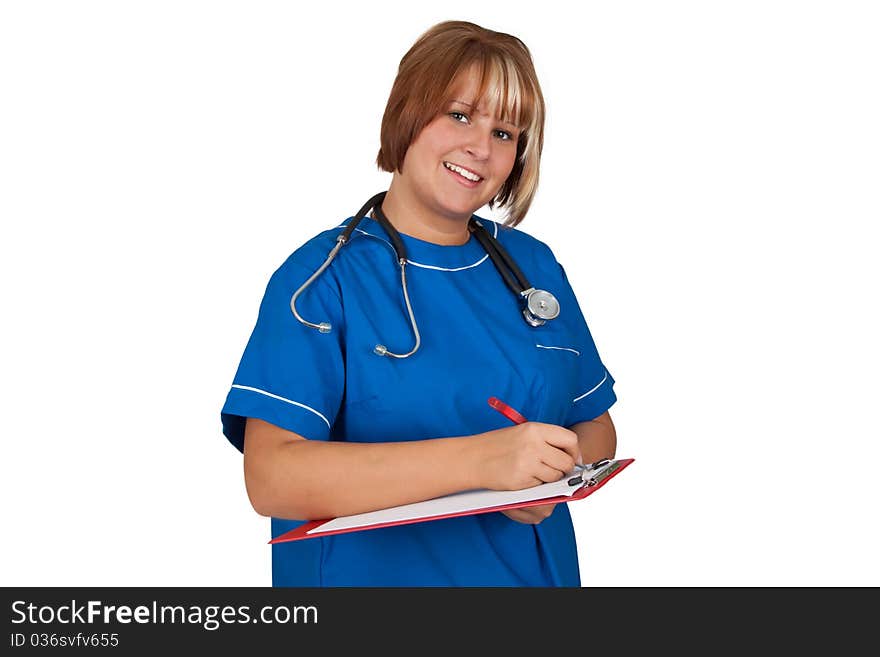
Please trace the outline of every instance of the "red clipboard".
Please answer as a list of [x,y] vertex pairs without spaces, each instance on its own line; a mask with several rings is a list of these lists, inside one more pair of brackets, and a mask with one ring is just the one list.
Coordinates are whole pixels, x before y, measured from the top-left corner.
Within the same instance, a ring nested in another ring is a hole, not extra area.
[[270,540],[268,544],[275,544],[352,532],[364,531],[392,526],[418,523],[441,519],[494,512],[510,509],[549,504],[569,502],[584,499],[601,488],[633,462],[633,457],[623,459],[611,460],[606,469],[592,478],[588,477],[576,492],[570,495],[561,495],[487,507],[474,508],[451,513],[424,516],[391,522],[382,522],[354,527],[331,529],[316,533],[308,533],[333,520],[329,519],[309,521]]

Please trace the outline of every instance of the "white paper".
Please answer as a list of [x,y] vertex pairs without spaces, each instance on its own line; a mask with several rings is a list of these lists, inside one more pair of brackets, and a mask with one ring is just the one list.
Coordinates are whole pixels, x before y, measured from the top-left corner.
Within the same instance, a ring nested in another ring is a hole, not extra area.
[[[515,491],[502,491],[482,489],[457,493],[425,501],[403,505],[377,511],[339,517],[311,530],[308,534],[315,534],[327,531],[360,527],[377,524],[440,516],[464,511],[565,495],[572,496],[582,485],[569,485],[567,480],[580,474],[582,469],[578,468],[573,472],[557,481]],[[595,471],[600,471],[605,468],[600,468]]]

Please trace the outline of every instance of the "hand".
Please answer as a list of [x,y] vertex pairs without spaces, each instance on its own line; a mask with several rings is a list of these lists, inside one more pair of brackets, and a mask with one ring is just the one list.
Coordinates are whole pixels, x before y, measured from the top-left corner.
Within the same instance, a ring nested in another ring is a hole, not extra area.
[[556,504],[547,504],[545,505],[539,505],[514,509],[503,510],[502,513],[512,520],[522,523],[535,525],[541,522],[552,514]]
[[496,490],[518,490],[557,481],[574,469],[575,464],[582,462],[577,433],[561,426],[536,422],[526,422],[521,424],[480,434],[474,437],[479,453],[475,461],[480,487]]

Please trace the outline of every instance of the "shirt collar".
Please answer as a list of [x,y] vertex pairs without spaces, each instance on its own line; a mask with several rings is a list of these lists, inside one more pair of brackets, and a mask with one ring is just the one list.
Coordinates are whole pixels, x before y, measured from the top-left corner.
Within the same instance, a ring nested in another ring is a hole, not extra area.
[[[399,234],[407,253],[407,263],[412,266],[443,271],[458,271],[476,267],[488,260],[488,255],[473,235],[469,235],[469,241],[462,245],[440,245],[403,234]],[[365,217],[360,220],[351,239],[366,239],[384,242],[393,251],[390,239],[385,231],[377,221],[369,217]],[[495,238],[498,233],[498,225],[493,221],[474,215]],[[349,217],[339,229],[349,225],[354,217]]]

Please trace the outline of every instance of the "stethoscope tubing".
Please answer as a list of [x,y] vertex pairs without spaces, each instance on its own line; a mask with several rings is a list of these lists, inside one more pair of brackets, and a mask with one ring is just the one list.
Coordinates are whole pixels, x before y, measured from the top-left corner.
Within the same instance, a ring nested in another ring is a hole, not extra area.
[[[377,355],[398,358],[406,358],[414,354],[420,347],[421,339],[409,296],[406,275],[407,253],[402,238],[383,212],[381,206],[387,192],[383,191],[370,198],[352,219],[341,234],[337,236],[336,243],[323,263],[292,295],[290,305],[295,318],[303,324],[325,334],[333,329],[329,322],[313,323],[303,319],[296,309],[296,302],[300,295],[327,269],[343,246],[349,242],[354,231],[362,219],[372,210],[375,218],[388,235],[400,268],[402,289],[407,310],[415,338],[415,344],[409,352],[402,354],[391,352],[383,345],[377,344],[373,350]],[[470,217],[468,228],[484,249],[506,284],[517,297],[527,300],[523,312],[526,322],[531,326],[536,327],[544,324],[546,320],[555,318],[559,313],[558,303],[551,293],[541,290],[535,290],[507,251],[485,228],[475,217]]]

